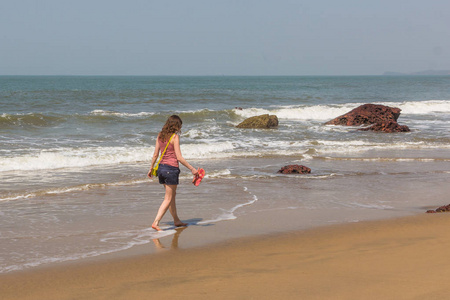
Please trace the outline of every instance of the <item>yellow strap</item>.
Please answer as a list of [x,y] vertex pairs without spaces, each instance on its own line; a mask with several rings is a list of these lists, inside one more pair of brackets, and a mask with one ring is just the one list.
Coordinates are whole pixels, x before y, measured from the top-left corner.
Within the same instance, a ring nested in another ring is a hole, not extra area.
[[160,162],[167,149],[170,142],[173,137],[174,137],[175,133],[171,136],[171,137],[167,143],[166,147],[165,148],[158,161],[157,165],[159,165]]

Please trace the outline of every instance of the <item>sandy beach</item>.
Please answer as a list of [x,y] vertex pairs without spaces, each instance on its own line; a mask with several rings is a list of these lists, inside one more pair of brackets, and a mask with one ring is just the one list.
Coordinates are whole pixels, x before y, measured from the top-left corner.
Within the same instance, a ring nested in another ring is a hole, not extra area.
[[224,243],[178,251],[166,251],[160,254],[144,255],[107,260],[63,265],[0,275],[0,293],[3,299],[172,299],[181,297],[185,299],[445,299],[448,295],[444,279],[450,277],[450,262],[446,259],[450,245],[450,236],[447,232],[450,225],[449,214],[424,214],[388,220],[363,222],[328,226],[283,234],[236,239]]
[[[449,215],[427,215],[424,211],[448,204],[450,159],[450,92],[446,76],[97,76],[3,76],[0,88],[1,127],[0,150],[0,299],[215,299],[443,299],[446,295],[442,283],[450,269],[446,263]],[[200,187],[193,186],[191,173],[183,167],[177,192],[177,209],[182,220],[190,225],[185,229],[176,229],[169,213],[162,219],[163,233],[152,230],[151,225],[164,196],[164,190],[159,183],[146,177],[156,138],[168,116],[177,113],[183,120],[182,153],[192,166],[205,168],[207,174]],[[412,132],[387,134],[359,131],[357,127],[323,124],[368,102],[401,109],[399,124],[408,126]],[[280,124],[273,130],[235,128],[244,119],[263,114],[276,115]],[[311,173],[299,176],[276,173],[285,165],[301,164],[311,169]]]

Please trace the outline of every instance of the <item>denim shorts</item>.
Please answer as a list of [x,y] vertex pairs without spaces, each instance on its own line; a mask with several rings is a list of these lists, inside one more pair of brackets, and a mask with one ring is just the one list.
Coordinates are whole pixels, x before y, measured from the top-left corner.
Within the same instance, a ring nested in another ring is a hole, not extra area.
[[159,183],[161,184],[174,185],[178,185],[179,183],[179,179],[180,169],[177,167],[172,166],[163,164],[160,164],[158,168],[158,173]]

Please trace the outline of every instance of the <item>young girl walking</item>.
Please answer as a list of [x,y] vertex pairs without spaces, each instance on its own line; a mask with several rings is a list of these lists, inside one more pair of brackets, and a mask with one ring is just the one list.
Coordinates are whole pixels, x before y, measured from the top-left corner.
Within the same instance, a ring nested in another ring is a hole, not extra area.
[[152,171],[160,152],[165,152],[161,160],[157,171],[159,183],[164,185],[165,191],[164,199],[158,211],[155,219],[151,227],[157,231],[161,231],[159,224],[162,218],[168,210],[169,210],[174,220],[174,224],[176,227],[187,226],[187,224],[182,222],[178,216],[175,201],[177,186],[179,183],[179,173],[180,175],[179,163],[183,164],[186,168],[190,169],[194,176],[198,176],[198,170],[190,165],[182,156],[180,146],[180,139],[179,135],[182,125],[182,121],[180,117],[176,115],[171,115],[164,125],[156,140],[155,150],[153,156],[150,170],[147,176],[151,178],[152,176]]

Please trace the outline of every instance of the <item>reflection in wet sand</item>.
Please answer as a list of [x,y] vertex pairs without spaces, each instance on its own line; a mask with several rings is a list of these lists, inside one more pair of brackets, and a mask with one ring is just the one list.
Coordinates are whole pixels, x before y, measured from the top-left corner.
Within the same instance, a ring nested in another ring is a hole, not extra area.
[[[176,229],[175,228],[176,232],[173,236],[172,241],[169,249],[176,250],[179,248],[178,243],[179,237],[182,231],[183,231],[188,227],[181,227]],[[160,239],[156,238],[158,239],[152,239],[153,242],[155,246],[158,250],[169,250],[160,240]]]

